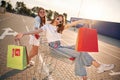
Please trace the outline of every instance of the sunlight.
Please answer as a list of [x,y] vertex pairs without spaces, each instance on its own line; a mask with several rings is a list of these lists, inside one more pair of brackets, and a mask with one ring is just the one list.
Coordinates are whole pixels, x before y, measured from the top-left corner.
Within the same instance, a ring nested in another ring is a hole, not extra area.
[[[15,9],[15,5],[16,1],[21,1],[25,3],[28,8],[31,8],[35,6],[39,6],[45,8],[45,9],[59,12],[60,14],[65,13],[67,13],[67,18],[69,21],[71,17],[75,17],[84,18],[98,20],[109,21],[116,22],[120,22],[120,9],[119,11],[120,5],[120,0],[98,0],[100,1],[96,0],[50,0],[50,3],[49,0],[10,0],[12,4]],[[8,1],[10,1],[8,0],[6,0]]]
[[103,10],[101,6],[92,5],[88,6],[82,7],[82,13],[81,11],[82,16],[83,16],[87,18],[94,19],[100,19],[103,15]]

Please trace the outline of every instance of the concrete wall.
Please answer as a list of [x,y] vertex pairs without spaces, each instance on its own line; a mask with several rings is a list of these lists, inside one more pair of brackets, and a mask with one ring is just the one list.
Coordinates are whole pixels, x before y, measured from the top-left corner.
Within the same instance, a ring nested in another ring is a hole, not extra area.
[[101,21],[97,21],[97,23],[91,27],[93,27],[93,28],[97,29],[98,33],[112,37],[120,40],[120,23],[110,22]]

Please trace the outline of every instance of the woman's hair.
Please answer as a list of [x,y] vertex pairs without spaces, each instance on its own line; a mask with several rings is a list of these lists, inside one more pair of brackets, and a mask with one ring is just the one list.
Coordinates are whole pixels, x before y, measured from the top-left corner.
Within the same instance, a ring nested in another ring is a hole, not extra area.
[[59,28],[57,28],[57,32],[62,34],[62,33],[64,29],[65,20],[64,16],[60,14],[61,15],[56,16],[51,22],[51,24],[54,22],[57,17],[62,17],[62,23],[56,26]]
[[41,20],[40,21],[40,26],[38,27],[42,27],[46,22],[46,16],[42,17],[39,15],[40,10],[44,10],[45,12],[45,9],[41,7],[40,7],[38,11],[38,16],[39,16]]

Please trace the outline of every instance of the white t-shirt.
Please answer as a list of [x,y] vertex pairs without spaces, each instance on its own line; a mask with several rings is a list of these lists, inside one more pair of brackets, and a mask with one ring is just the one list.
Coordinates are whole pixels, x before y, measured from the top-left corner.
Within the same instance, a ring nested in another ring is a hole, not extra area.
[[48,42],[52,42],[56,41],[61,40],[61,34],[57,32],[57,27],[50,24],[47,24],[41,27],[41,29],[45,31],[46,31],[46,37],[48,41]]

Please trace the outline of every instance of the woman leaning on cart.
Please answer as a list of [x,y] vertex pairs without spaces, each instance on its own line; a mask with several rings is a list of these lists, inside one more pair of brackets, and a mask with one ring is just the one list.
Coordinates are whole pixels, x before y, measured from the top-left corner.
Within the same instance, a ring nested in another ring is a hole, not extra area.
[[[63,54],[66,54],[70,56],[71,57],[75,57],[75,75],[80,76],[84,79],[82,80],[87,80],[87,73],[85,67],[86,66],[90,66],[92,65],[96,67],[97,68],[97,72],[100,73],[104,72],[104,71],[113,69],[114,68],[114,64],[105,64],[99,63],[94,59],[86,52],[76,52],[72,49],[65,47],[61,46],[60,42],[61,40],[61,35],[64,29],[68,29],[70,27],[80,23],[89,23],[89,21],[85,20],[79,20],[65,25],[65,23],[64,16],[62,15],[58,15],[58,16],[54,18],[50,24],[46,24],[40,28],[40,29],[28,32],[22,33],[18,33],[15,38],[18,39],[22,38],[23,36],[33,34],[40,33],[44,31],[46,31],[46,37],[50,47],[54,47],[54,46],[56,43],[57,41],[57,47],[55,47],[57,50],[62,51]],[[68,52],[72,52],[70,53],[68,53],[64,50],[66,49],[70,51]],[[74,51],[74,55],[73,53]]]
[[[38,50],[40,41],[39,42],[40,35],[39,34],[35,34],[30,36],[29,44],[32,46],[30,51],[29,54],[28,58],[29,62],[29,65],[34,65],[34,61],[32,61],[32,58],[36,55],[38,54]],[[46,14],[45,9],[41,7],[40,9],[39,7],[38,14],[35,18],[34,26],[34,30],[38,30],[40,28],[44,25],[46,24]]]

